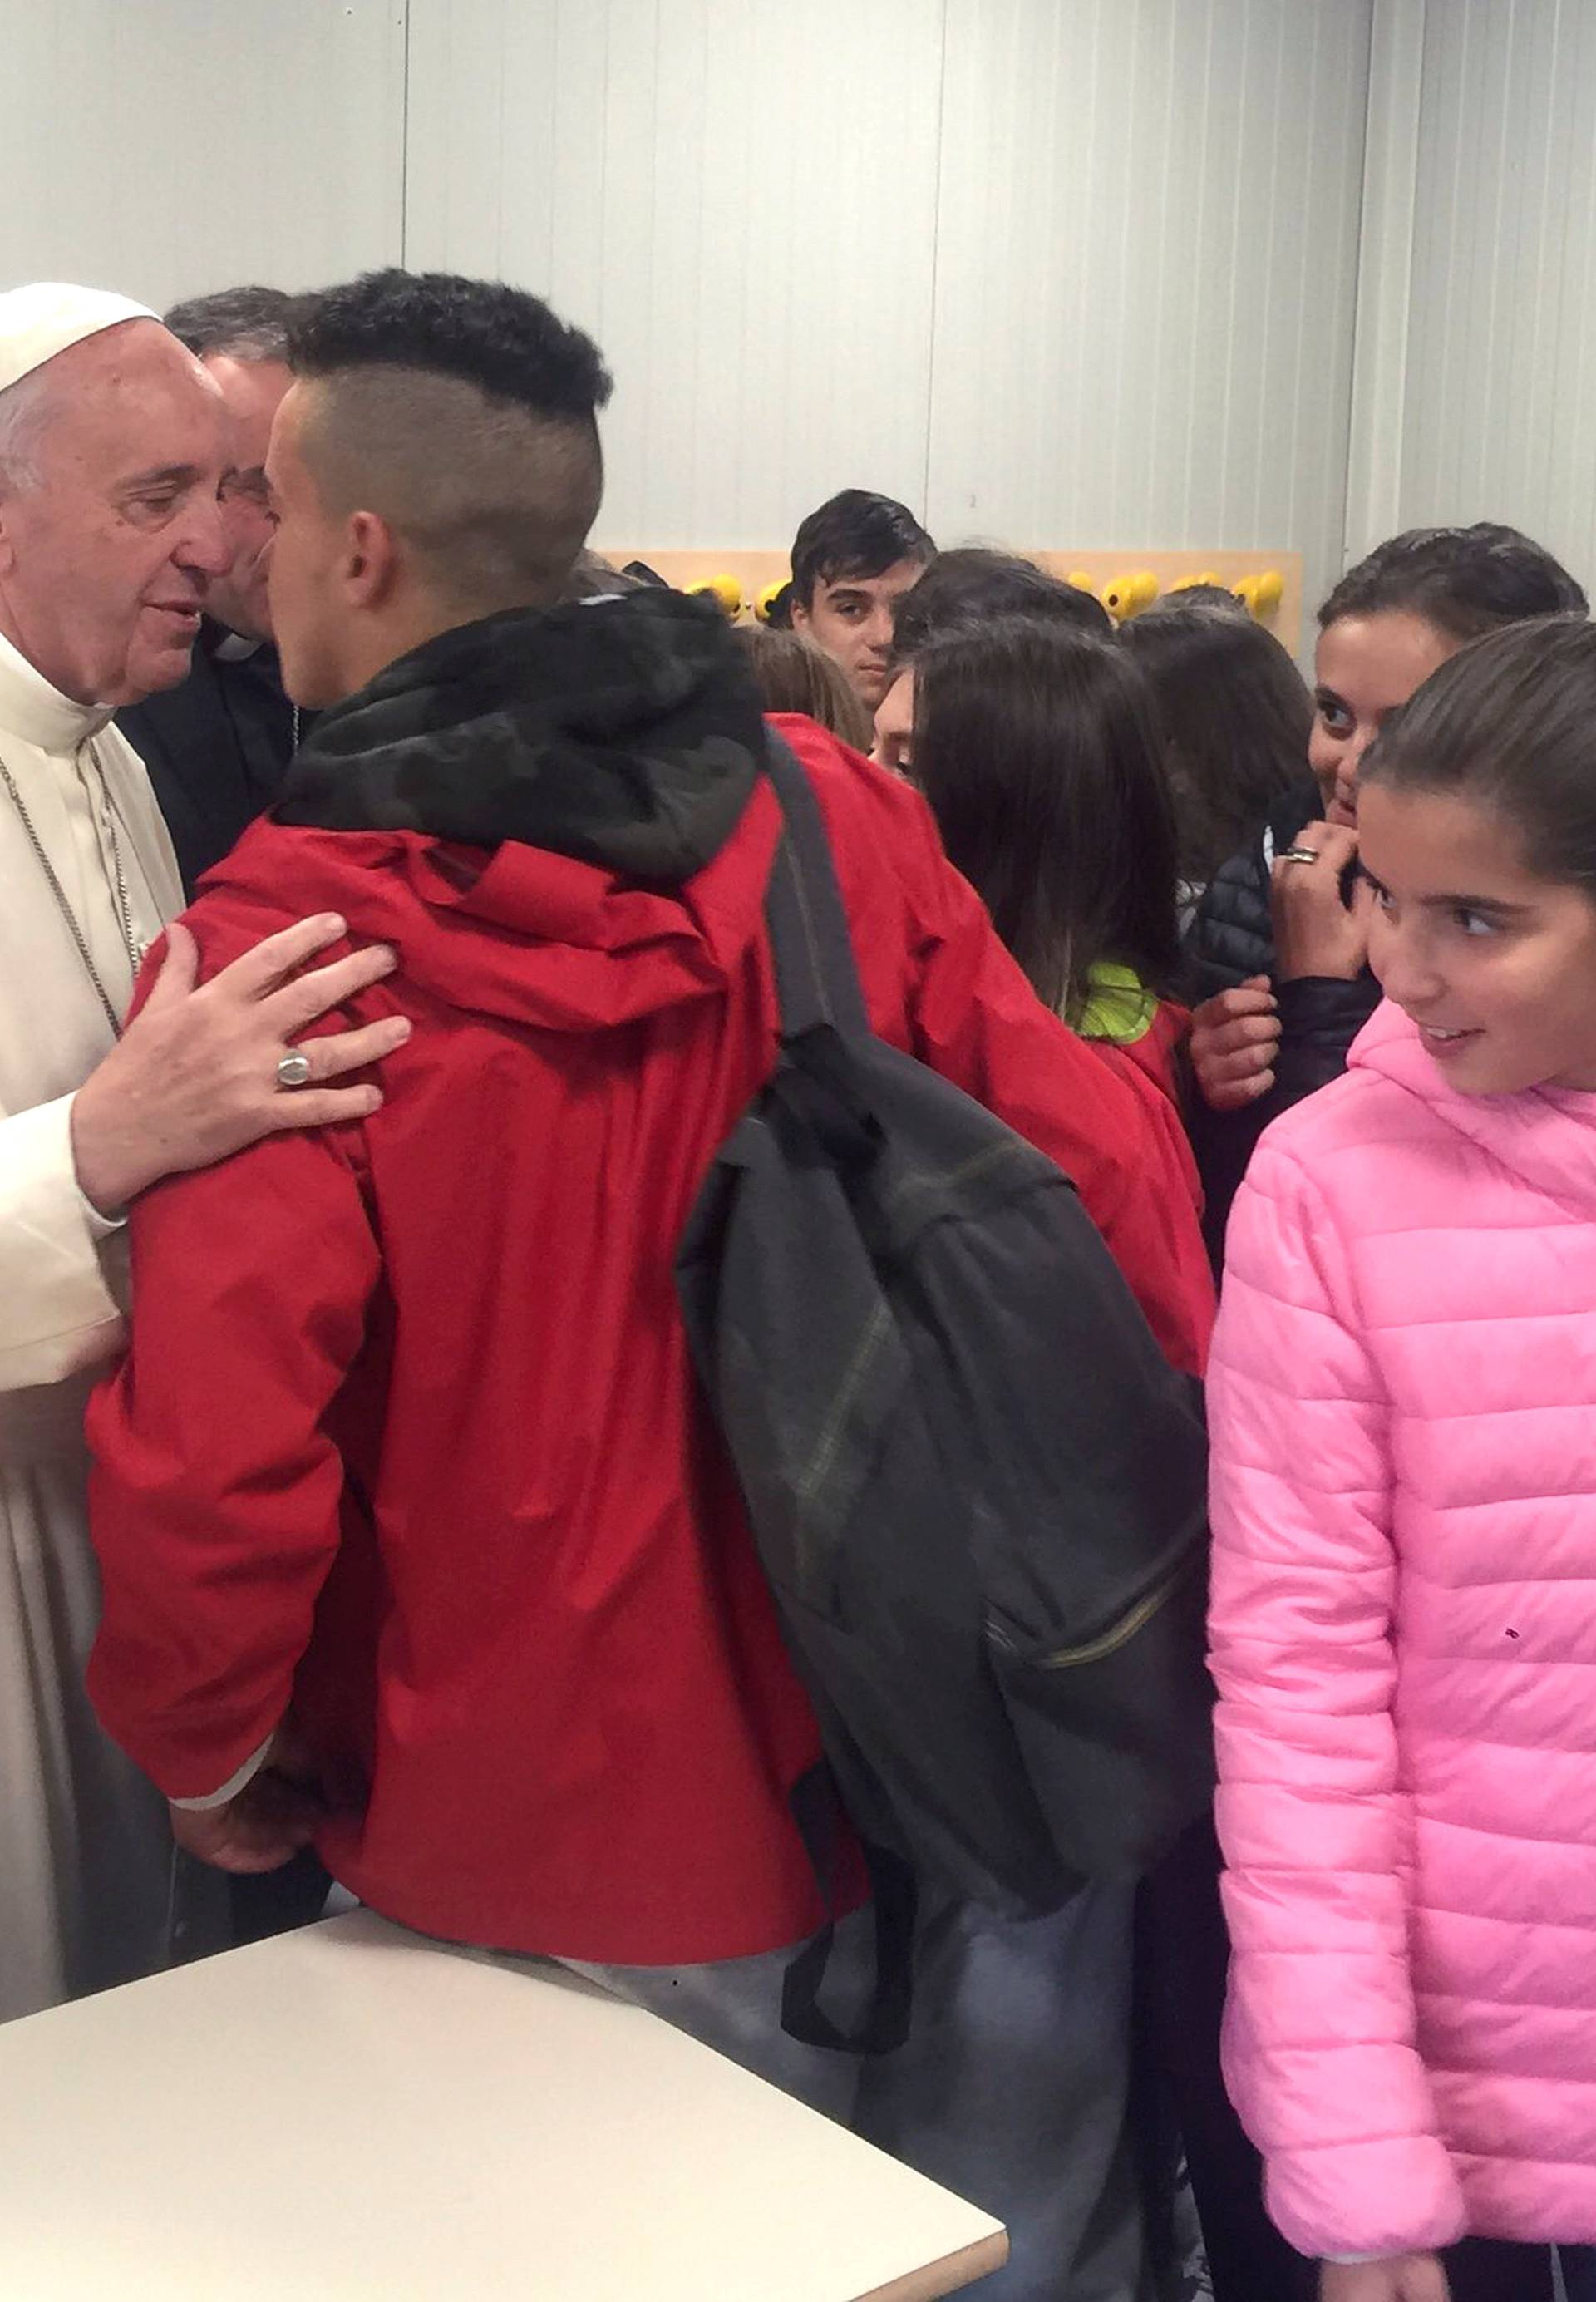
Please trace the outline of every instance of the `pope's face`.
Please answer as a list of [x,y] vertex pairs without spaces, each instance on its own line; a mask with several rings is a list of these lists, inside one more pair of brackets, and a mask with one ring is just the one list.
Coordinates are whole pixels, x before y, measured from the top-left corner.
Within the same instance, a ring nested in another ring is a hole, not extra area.
[[38,371],[41,423],[21,477],[0,484],[0,630],[58,691],[80,702],[120,705],[176,685],[187,676],[207,586],[232,558],[219,498],[232,452],[222,397],[193,357],[155,321],[120,323],[63,351]]

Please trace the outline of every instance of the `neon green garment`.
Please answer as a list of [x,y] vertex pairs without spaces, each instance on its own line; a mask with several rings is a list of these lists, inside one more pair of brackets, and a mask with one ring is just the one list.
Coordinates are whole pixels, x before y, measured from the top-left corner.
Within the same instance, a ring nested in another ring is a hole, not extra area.
[[1160,1004],[1155,994],[1147,989],[1132,969],[1115,962],[1099,962],[1090,970],[1088,996],[1073,1025],[1080,1038],[1124,1046],[1135,1045],[1151,1030]]

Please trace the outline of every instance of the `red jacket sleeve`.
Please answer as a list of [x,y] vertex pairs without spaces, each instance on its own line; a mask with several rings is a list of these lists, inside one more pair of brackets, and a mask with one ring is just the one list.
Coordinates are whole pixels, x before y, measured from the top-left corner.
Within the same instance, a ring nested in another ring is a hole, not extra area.
[[1166,1100],[1151,1081],[1119,1077],[1044,1007],[994,928],[978,895],[945,858],[927,811],[924,837],[929,850],[912,896],[924,929],[913,1016],[917,1054],[1046,1152],[1071,1176],[1171,1362],[1186,1372],[1201,1373],[1214,1315],[1214,1285],[1189,1182]]
[[366,1305],[379,1276],[379,1254],[349,1152],[337,1131],[273,1136],[222,1166],[167,1180],[138,1200],[130,1221],[135,1304],[130,1355],[90,1404],[91,1524],[104,1582],[104,1617],[88,1673],[89,1693],[108,1731],[169,1797],[205,1796],[230,1779],[281,1721],[339,1538],[343,1466],[323,1420],[365,1340]]

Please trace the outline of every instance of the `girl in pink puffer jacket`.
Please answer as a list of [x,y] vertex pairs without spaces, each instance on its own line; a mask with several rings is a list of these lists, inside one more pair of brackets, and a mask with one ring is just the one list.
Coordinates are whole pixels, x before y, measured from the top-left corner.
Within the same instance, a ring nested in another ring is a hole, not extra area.
[[[1513,627],[1472,644],[1435,673],[1363,764],[1361,859],[1378,903],[1371,957],[1388,999],[1355,1046],[1348,1073],[1268,1133],[1235,1208],[1211,1385],[1214,1538],[1213,1626],[1232,1970],[1225,2059],[1233,2099],[1266,2161],[1269,2210],[1292,2244],[1322,2258],[1325,2302],[1421,2302],[1550,2294],[1549,2241],[1574,2250],[1596,2240],[1596,627],[1560,620]],[[1565,2256],[1570,2295],[1596,2290],[1588,2257]]]

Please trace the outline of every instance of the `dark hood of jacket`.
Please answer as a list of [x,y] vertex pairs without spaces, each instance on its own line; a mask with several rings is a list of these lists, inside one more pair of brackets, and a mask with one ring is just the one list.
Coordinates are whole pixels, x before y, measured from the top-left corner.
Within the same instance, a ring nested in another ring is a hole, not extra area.
[[503,613],[444,634],[390,665],[361,692],[323,714],[300,749],[274,814],[280,823],[340,831],[406,830],[491,850],[509,840],[600,866],[645,885],[676,887],[703,868],[725,844],[749,800],[765,750],[760,699],[720,611],[710,603],[654,588],[595,602]]
[[[656,590],[592,605],[500,616],[446,634],[389,667],[360,693],[323,716],[298,758],[282,800],[202,882],[192,918],[208,970],[276,928],[320,910],[344,916],[352,942],[387,942],[401,962],[391,987],[419,1020],[433,997],[456,1011],[583,1035],[725,995],[760,938],[780,816],[762,767],[766,739],[758,695],[744,677],[742,654],[715,608]],[[828,736],[798,720],[789,738],[843,756]]]

